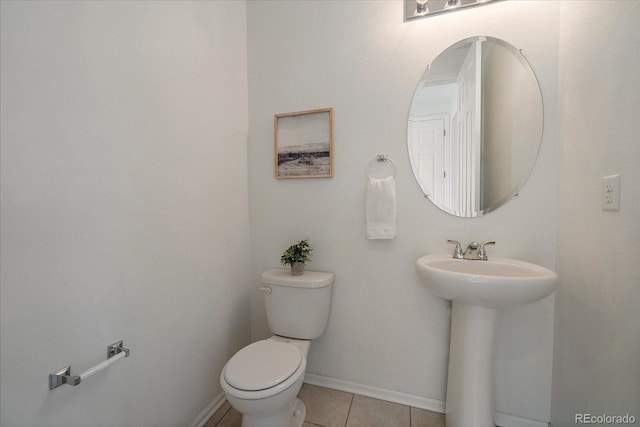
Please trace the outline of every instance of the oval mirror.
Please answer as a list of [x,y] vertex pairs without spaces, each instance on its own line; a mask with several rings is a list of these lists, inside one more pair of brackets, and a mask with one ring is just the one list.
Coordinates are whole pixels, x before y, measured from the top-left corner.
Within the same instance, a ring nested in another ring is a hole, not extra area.
[[543,112],[541,92],[535,74],[519,50],[502,40],[490,37],[474,37],[459,41],[440,54],[427,68],[416,89],[410,109],[407,135],[409,156],[414,175],[427,198],[446,213],[461,217],[474,217],[483,215],[503,205],[518,193],[534,166],[540,146],[543,126]]

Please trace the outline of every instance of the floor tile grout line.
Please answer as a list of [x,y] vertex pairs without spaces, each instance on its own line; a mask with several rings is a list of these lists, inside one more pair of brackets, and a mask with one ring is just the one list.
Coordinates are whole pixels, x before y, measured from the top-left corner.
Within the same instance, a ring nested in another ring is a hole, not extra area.
[[230,412],[232,408],[230,404],[229,407],[224,413],[214,427],[216,427],[221,424],[226,415]]
[[351,398],[348,411],[347,414],[347,418],[346,416],[344,427],[346,427],[348,423],[349,418],[355,395],[356,394],[351,393]]

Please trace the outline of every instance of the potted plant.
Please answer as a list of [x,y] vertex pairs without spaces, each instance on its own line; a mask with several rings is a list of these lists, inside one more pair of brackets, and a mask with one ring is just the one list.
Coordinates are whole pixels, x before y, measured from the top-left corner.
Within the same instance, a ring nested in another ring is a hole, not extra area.
[[292,245],[287,249],[284,252],[281,257],[281,265],[291,265],[291,274],[295,276],[303,275],[305,266],[312,260],[310,254],[313,249],[311,248],[307,239],[304,239],[297,243]]

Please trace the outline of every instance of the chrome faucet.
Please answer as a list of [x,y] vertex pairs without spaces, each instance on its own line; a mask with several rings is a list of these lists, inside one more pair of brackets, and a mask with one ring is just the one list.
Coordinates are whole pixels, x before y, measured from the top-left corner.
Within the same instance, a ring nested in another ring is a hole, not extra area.
[[456,245],[453,256],[454,259],[462,259],[464,258],[462,249],[461,245],[458,241],[454,240],[447,240],[447,243]]
[[485,248],[486,245],[494,245],[497,243],[494,241],[484,241],[480,246],[478,250],[478,258],[485,261],[489,259],[488,258]]
[[486,245],[494,245],[496,241],[486,241],[481,244],[477,242],[473,242],[469,243],[464,253],[461,246],[459,242],[454,240],[447,240],[447,243],[455,244],[456,246],[453,256],[454,259],[478,260],[482,260],[486,261],[488,258],[485,248]]

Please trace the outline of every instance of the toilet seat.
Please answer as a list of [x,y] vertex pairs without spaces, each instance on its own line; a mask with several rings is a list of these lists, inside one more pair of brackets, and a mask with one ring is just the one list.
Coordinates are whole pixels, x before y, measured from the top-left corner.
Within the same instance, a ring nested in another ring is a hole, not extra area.
[[295,344],[268,339],[250,344],[239,351],[228,361],[221,374],[221,383],[225,391],[239,398],[248,399],[259,399],[274,395],[289,387],[304,375],[306,367],[306,359],[300,349]]
[[299,349],[294,345],[273,340],[261,340],[253,343],[243,348],[229,360],[225,373],[225,379],[232,386],[238,389],[248,391],[256,391],[271,388],[283,382],[295,372],[301,363],[302,357]]

